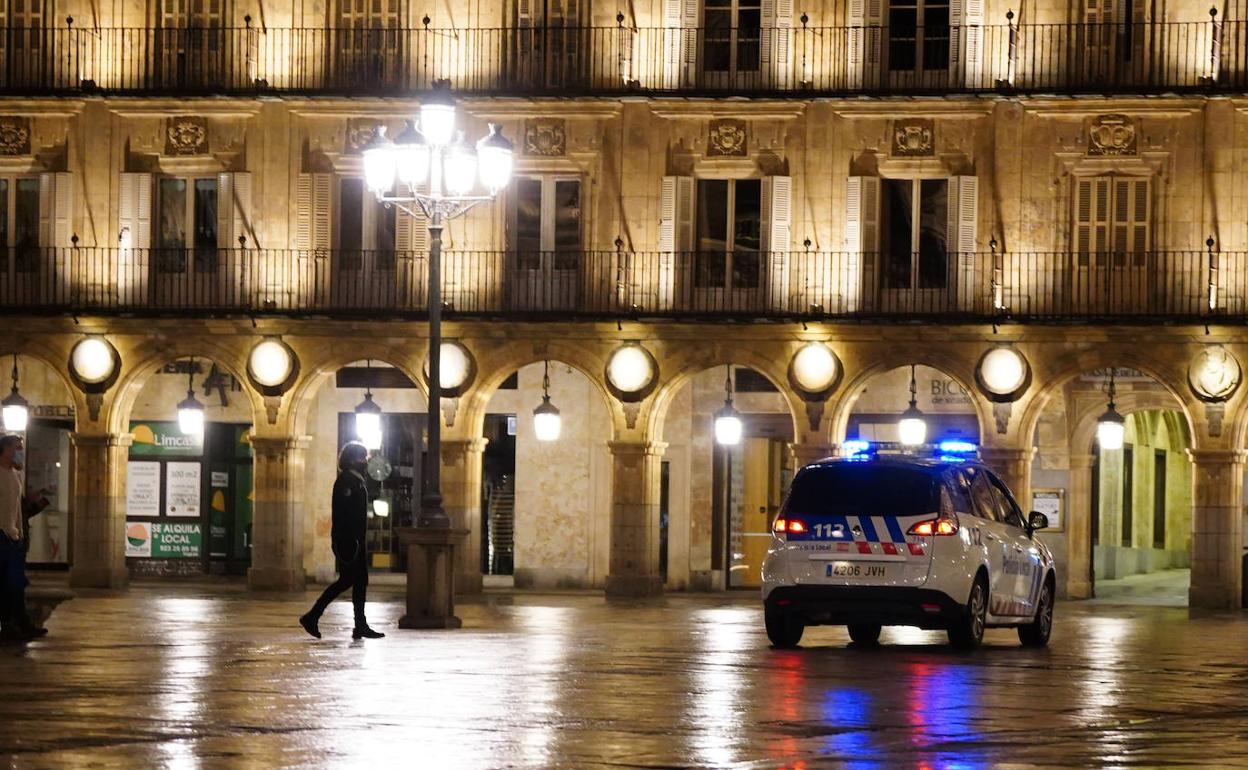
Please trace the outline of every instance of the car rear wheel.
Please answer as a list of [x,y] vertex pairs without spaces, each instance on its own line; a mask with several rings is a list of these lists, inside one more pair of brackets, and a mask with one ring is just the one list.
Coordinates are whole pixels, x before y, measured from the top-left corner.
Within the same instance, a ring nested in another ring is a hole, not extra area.
[[966,606],[961,614],[948,629],[948,636],[952,645],[960,649],[969,650],[979,647],[982,642],[986,621],[986,610],[988,602],[988,592],[986,580],[980,575],[973,584]]
[[881,624],[877,623],[857,623],[848,625],[848,632],[851,639],[855,644],[863,646],[873,646],[877,644],[881,633]]
[[766,610],[765,615],[765,626],[768,637],[772,645],[777,648],[792,648],[798,646],[804,631],[804,624],[801,619],[792,614],[774,610]]
[[1033,647],[1042,647],[1047,645],[1051,634],[1054,606],[1054,590],[1051,582],[1046,581],[1040,595],[1036,616],[1032,623],[1018,627],[1018,633],[1020,641],[1024,646]]

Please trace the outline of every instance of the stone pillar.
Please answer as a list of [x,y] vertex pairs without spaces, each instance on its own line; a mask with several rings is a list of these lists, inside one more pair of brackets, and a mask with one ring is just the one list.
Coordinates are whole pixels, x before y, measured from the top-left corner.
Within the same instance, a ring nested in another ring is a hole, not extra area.
[[1009,447],[983,446],[979,452],[981,460],[1011,489],[1025,517],[1029,512],[1031,503],[1029,485],[1031,465],[1034,452],[1030,447],[1025,449]]
[[667,444],[660,442],[631,442],[613,441],[608,444],[613,459],[610,553],[610,570],[606,580],[607,596],[634,597],[659,595],[663,590],[659,561],[659,514],[661,459]]
[[309,442],[307,438],[253,436],[251,440],[254,462],[253,482],[254,494],[253,536],[251,567],[248,572],[248,586],[253,590],[301,591],[306,587],[303,561],[304,485],[305,450]]
[[125,535],[126,473],[129,447],[133,438],[128,434],[91,434],[75,433],[72,438],[74,446],[74,493],[75,505],[72,520],[72,564],[69,575],[70,584],[75,587],[124,588],[128,583],[128,571],[125,561]]
[[794,460],[794,471],[799,470],[805,466],[826,458],[835,457],[837,453],[837,446],[826,444],[792,443],[789,448]]
[[452,529],[466,531],[466,538],[457,545],[455,589],[460,594],[476,594],[482,592],[483,578],[481,559],[481,516],[483,453],[488,441],[483,438],[462,440],[442,440],[441,450],[442,468],[441,482],[444,508],[451,521]]
[[1092,563],[1091,499],[1092,473],[1095,457],[1090,454],[1070,454],[1069,459],[1069,497],[1067,501],[1065,529],[1067,541],[1067,563],[1065,567],[1066,597],[1073,599],[1091,598],[1093,585],[1091,581]]
[[1193,463],[1192,562],[1189,604],[1192,608],[1223,609],[1239,608],[1242,602],[1242,520],[1244,453],[1238,450],[1188,450]]

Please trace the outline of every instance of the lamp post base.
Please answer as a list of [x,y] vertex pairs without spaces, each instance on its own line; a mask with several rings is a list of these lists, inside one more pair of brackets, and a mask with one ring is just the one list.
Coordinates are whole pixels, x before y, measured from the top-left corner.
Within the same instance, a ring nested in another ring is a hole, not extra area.
[[467,535],[469,531],[446,528],[431,529],[419,528],[403,528],[398,531],[401,543],[407,550],[406,599],[406,613],[399,619],[398,626],[403,629],[452,629],[462,627],[462,621],[454,615],[455,548]]

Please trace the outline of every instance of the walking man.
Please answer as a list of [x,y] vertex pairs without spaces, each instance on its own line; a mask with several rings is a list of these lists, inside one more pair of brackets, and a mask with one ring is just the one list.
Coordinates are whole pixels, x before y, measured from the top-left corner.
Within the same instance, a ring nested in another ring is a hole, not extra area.
[[368,508],[368,494],[364,476],[367,467],[368,451],[358,440],[343,445],[339,455],[339,474],[333,488],[331,546],[335,555],[339,577],[334,583],[327,587],[309,612],[300,618],[299,623],[312,637],[321,638],[318,625],[320,617],[331,602],[350,587],[354,609],[353,639],[380,638],[385,635],[370,628],[365,617],[365,607],[368,578],[365,542]]
[[46,500],[40,505],[26,499],[21,471],[24,463],[24,450],[22,438],[14,433],[0,437],[0,637],[7,641],[25,641],[48,634],[47,630],[36,626],[32,623],[26,610],[25,593],[28,582],[25,574],[26,520],[46,506]]

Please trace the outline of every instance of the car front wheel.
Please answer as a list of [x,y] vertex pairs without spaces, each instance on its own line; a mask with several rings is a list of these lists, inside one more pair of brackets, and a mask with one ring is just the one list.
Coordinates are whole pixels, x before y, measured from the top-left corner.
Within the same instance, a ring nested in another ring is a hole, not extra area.
[[798,646],[804,631],[804,623],[797,617],[792,614],[774,610],[765,610],[765,626],[768,637],[772,645],[777,648],[792,648]]
[[1040,595],[1036,616],[1032,623],[1018,627],[1018,633],[1020,641],[1024,646],[1033,647],[1042,647],[1047,645],[1051,634],[1054,608],[1054,594],[1052,582],[1046,581]]
[[986,581],[982,576],[977,578],[973,585],[965,607],[961,614],[948,629],[948,636],[952,645],[960,649],[969,650],[979,647],[982,642],[986,621],[986,610],[988,602],[988,590]]

